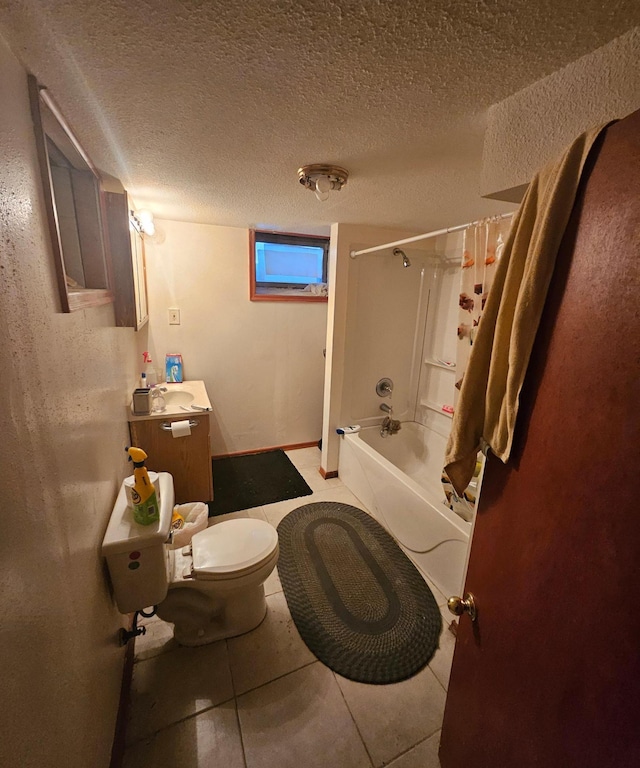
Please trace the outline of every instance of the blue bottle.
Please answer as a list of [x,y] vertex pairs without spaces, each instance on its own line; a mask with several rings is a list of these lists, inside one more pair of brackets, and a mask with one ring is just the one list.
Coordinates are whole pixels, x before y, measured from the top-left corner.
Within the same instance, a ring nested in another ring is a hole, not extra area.
[[165,374],[166,372],[165,378],[167,383],[179,383],[183,382],[183,367],[182,356],[179,354],[166,354]]

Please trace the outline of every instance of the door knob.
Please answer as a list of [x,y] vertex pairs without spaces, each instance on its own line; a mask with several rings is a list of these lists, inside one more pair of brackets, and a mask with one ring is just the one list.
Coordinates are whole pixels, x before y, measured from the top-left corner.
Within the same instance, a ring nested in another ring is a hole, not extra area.
[[477,612],[475,598],[472,593],[466,593],[463,598],[457,596],[453,596],[448,599],[447,604],[448,610],[456,616],[460,616],[465,613],[468,614],[472,622],[476,620],[477,616]]

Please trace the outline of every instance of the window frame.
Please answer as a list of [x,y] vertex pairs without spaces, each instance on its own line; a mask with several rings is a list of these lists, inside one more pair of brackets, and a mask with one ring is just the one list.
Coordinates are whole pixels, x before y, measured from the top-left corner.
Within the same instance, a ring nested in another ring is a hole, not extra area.
[[256,280],[256,242],[261,242],[257,236],[264,235],[272,236],[275,242],[281,242],[285,244],[297,244],[286,241],[297,238],[302,246],[312,243],[323,244],[325,249],[324,266],[323,272],[327,273],[328,267],[329,237],[321,235],[310,235],[298,233],[282,232],[267,230],[249,229],[249,253],[250,297],[251,301],[326,303],[329,298],[325,295],[321,296],[309,293],[302,288],[298,289],[294,288],[290,289],[293,293],[282,293],[282,287],[274,288],[274,293],[264,292],[257,293],[259,287]]

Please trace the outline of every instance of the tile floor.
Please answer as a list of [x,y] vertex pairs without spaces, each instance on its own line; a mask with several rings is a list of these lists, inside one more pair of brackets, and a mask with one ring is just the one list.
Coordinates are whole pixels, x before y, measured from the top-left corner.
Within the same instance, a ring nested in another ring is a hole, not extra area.
[[[171,626],[155,618],[146,621],[147,633],[137,639],[125,768],[312,768],[439,768],[438,745],[454,644],[445,597],[427,580],[443,613],[443,629],[438,650],[427,667],[411,679],[391,685],[375,686],[353,682],[331,671],[314,657],[300,638],[290,615],[276,570],[265,584],[269,612],[261,625],[248,634],[197,648],[179,647],[173,639]],[[323,500],[339,501],[365,508],[338,479],[323,480],[318,471],[320,452],[313,447],[287,453],[313,490],[313,495],[212,518],[210,525],[232,517],[256,517],[277,525],[288,512],[304,503]]]

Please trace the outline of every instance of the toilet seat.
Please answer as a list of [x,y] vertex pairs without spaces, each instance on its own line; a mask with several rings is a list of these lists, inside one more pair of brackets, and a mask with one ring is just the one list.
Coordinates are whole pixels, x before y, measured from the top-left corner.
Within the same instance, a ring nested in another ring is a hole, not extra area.
[[194,535],[192,539],[192,572],[195,579],[214,580],[226,580],[246,575],[260,568],[278,552],[278,537],[276,529],[267,522],[250,518],[225,521]]

